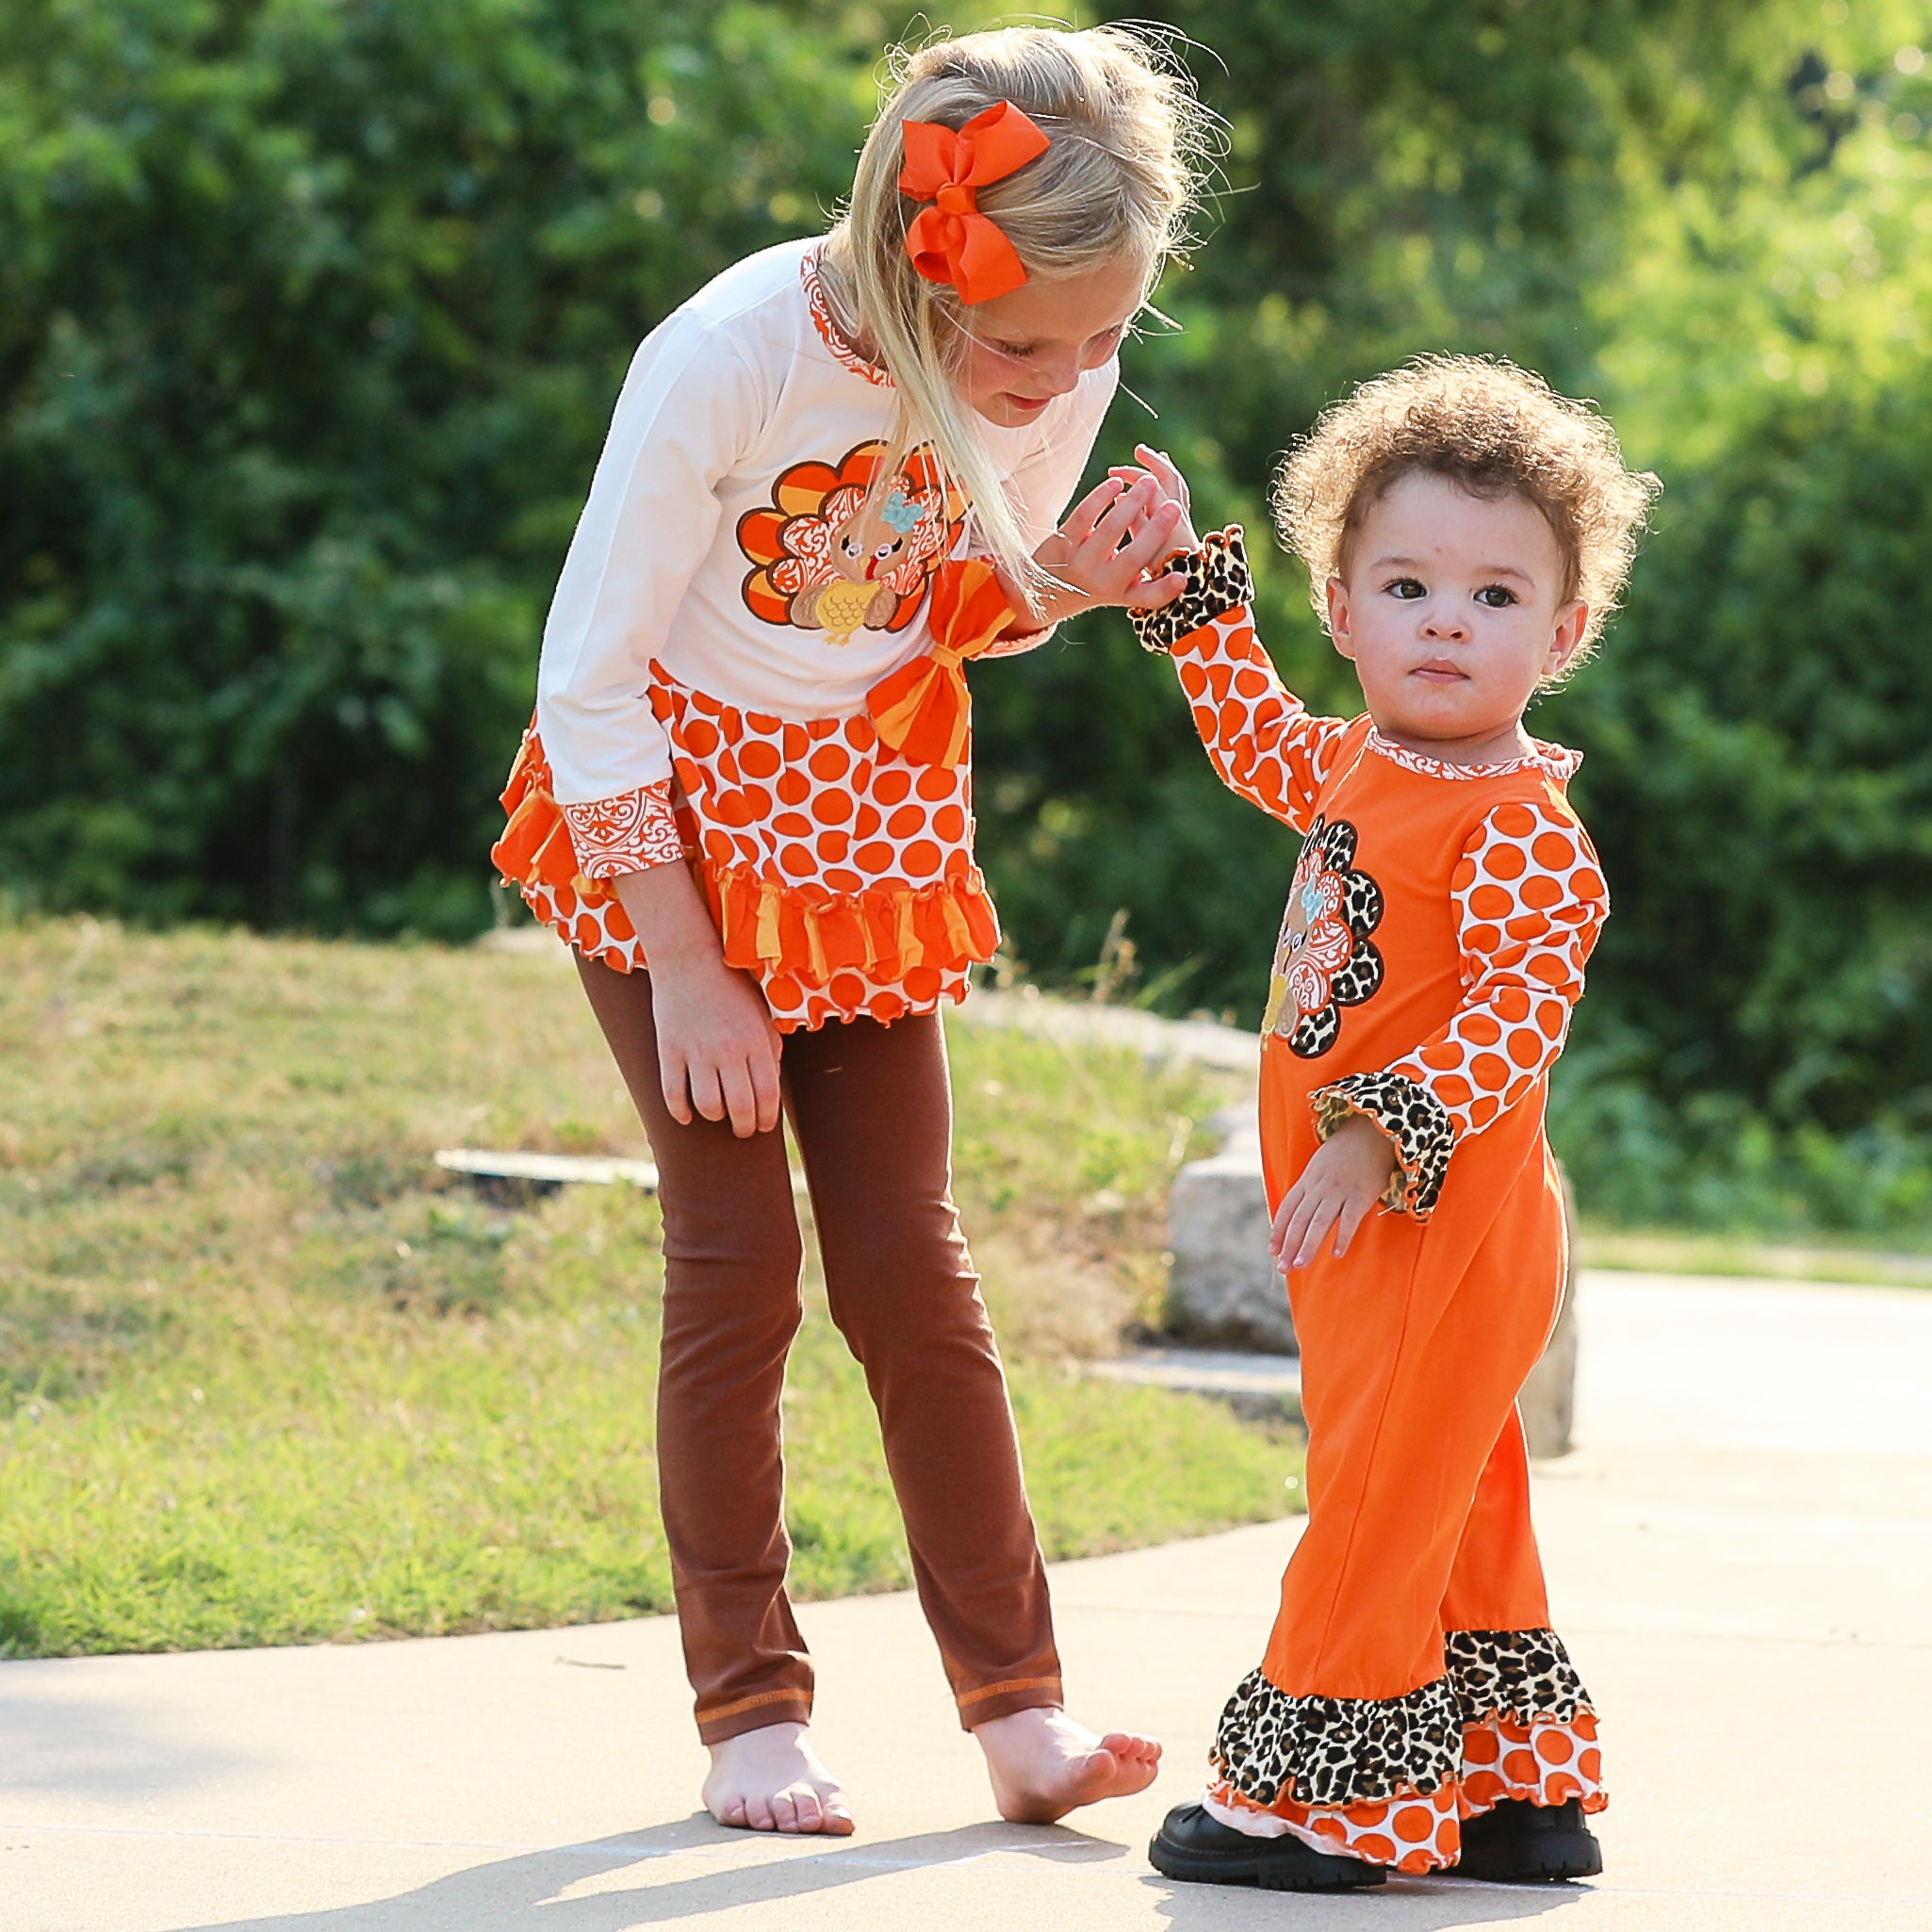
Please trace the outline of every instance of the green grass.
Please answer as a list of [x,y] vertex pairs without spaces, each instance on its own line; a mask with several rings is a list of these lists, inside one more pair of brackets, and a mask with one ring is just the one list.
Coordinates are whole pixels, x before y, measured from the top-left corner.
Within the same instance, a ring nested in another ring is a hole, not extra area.
[[[543,956],[307,943],[197,931],[156,938],[74,921],[0,928],[0,1654],[19,1656],[273,1643],[535,1626],[668,1609],[668,1567],[655,1509],[651,1416],[659,1277],[656,1203],[628,1189],[574,1187],[513,1214],[471,1197],[431,1165],[434,1148],[453,1144],[639,1154],[647,1150],[570,974]],[[1009,1360],[1036,1512],[1051,1556],[1091,1553],[1283,1514],[1300,1458],[1291,1445],[1198,1400],[1084,1379],[1076,1365],[1156,1308],[1167,1179],[1226,1089],[1210,1076],[955,1025],[960,1195]],[[901,1586],[909,1568],[864,1389],[812,1286],[785,1400],[796,1586],[804,1596]]]
[[1613,1269],[1905,1287],[1932,1287],[1932,1253],[1898,1253],[1875,1241],[1866,1248],[1841,1239],[1801,1243],[1755,1240],[1747,1236],[1667,1231],[1590,1230],[1587,1226],[1578,1238],[1578,1257],[1582,1266]]

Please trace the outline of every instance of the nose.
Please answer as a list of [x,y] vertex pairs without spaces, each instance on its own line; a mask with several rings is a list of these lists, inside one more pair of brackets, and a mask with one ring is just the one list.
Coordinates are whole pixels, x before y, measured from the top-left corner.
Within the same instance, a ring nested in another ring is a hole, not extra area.
[[1443,606],[1433,599],[1425,609],[1420,629],[1421,635],[1429,639],[1449,642],[1466,642],[1470,635],[1468,624],[1454,609]]
[[1082,372],[1078,351],[1071,351],[1061,355],[1037,357],[1035,367],[1042,385],[1050,395],[1067,394],[1076,387]]

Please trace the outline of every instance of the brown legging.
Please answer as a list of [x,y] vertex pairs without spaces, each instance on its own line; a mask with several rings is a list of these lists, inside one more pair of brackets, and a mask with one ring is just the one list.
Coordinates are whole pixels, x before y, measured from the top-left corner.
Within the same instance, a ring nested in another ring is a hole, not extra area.
[[[785,1104],[806,1174],[833,1318],[866,1373],[908,1537],[916,1585],[965,1726],[1062,1700],[1046,1582],[1025,1495],[1003,1369],[950,1194],[951,1106],[942,1029],[936,1014],[883,1024],[864,1018],[784,1036],[781,1068]],[[657,1440],[662,1502],[686,1662],[701,1739],[712,1744],[759,1726],[810,1717],[813,1675],[783,1586],[790,1547],[783,1521],[779,1403],[786,1354],[798,1324],[803,1251],[781,1131],[738,1139],[724,1122],[676,1122],[663,1101],[649,979],[577,958],[585,991],[646,1126],[659,1169],[665,1267]]]

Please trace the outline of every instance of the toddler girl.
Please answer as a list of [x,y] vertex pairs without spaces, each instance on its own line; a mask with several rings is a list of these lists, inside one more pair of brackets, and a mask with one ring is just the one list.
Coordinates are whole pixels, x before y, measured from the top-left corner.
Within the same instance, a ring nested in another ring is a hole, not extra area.
[[704,1802],[723,1824],[848,1833],[848,1803],[806,1740],[813,1677],[787,1599],[778,1396],[799,1310],[801,1243],[778,1117],[788,1112],[808,1182],[832,1315],[867,1371],[924,1605],[963,1723],[982,1744],[1003,1814],[1036,1821],[1151,1782],[1159,1746],[1133,1734],[1095,1735],[1065,1718],[1050,1610],[1000,1363],[949,1194],[950,1104],[940,1010],[995,951],[999,933],[974,852],[964,659],[1032,648],[1057,619],[1104,601],[1157,602],[1179,586],[1147,568],[1172,548],[1179,515],[1152,483],[1103,483],[1055,532],[1118,382],[1117,347],[1183,230],[1203,110],[1146,44],[1125,32],[1017,29],[941,41],[909,56],[860,156],[849,208],[827,237],[768,249],[722,273],[648,336],[630,368],[546,627],[534,718],[503,798],[511,821],[494,857],[537,914],[573,945],[584,989],[647,1128],[661,1175],[665,1270],[657,1443],[664,1522],[697,1725],[713,1760]]
[[[1626,470],[1608,423],[1508,364],[1460,357],[1425,360],[1367,385],[1327,414],[1285,468],[1276,497],[1284,539],[1303,557],[1334,647],[1355,664],[1367,710],[1353,719],[1312,717],[1284,688],[1255,639],[1238,531],[1215,535],[1187,559],[1187,595],[1135,620],[1145,644],[1171,651],[1208,754],[1227,785],[1302,835],[1264,1022],[1260,1121],[1276,1262],[1287,1272],[1302,1363],[1309,1510],[1267,1651],[1220,1716],[1203,1800],[1171,1811],[1150,1852],[1172,1878],[1332,1891],[1443,1868],[1498,1880],[1571,1878],[1601,1869],[1584,1814],[1603,1806],[1594,1708],[1552,1629],[1530,1519],[1527,1454],[1514,1400],[1554,1324],[1565,1263],[1562,1194],[1544,1128],[1546,1090],[1608,902],[1596,857],[1564,793],[1579,755],[1530,737],[1521,719],[1532,697],[1586,656],[1626,575],[1653,480]],[[1165,458],[1141,452],[1172,498],[1184,488]]]

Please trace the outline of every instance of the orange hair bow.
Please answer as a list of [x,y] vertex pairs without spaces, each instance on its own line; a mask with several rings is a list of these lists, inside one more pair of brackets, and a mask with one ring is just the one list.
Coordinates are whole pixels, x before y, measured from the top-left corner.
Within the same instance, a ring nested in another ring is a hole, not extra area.
[[977,189],[1006,178],[1047,150],[1051,140],[1022,109],[1004,100],[955,130],[935,123],[909,121],[902,124],[904,162],[898,184],[901,193],[928,204],[909,225],[906,242],[917,271],[930,281],[954,286],[963,303],[972,305],[1013,291],[1027,280],[1025,269],[1007,237],[992,219],[977,211]]
[[942,565],[935,574],[928,614],[934,647],[890,675],[867,692],[867,708],[878,738],[910,762],[952,767],[966,755],[972,704],[961,663],[1002,639],[1016,616],[991,565],[979,558]]

